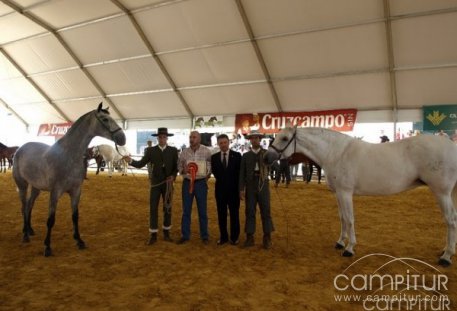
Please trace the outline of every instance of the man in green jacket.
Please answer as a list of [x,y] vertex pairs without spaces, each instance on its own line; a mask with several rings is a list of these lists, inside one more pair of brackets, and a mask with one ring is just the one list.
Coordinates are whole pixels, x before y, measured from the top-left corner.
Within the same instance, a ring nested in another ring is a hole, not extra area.
[[157,241],[158,225],[158,207],[161,196],[163,201],[163,227],[164,241],[173,242],[170,236],[171,222],[171,202],[173,194],[173,183],[176,178],[177,172],[178,153],[177,148],[169,146],[167,144],[168,137],[174,135],[169,133],[167,128],[159,128],[156,134],[151,135],[158,137],[158,145],[146,149],[143,157],[138,161],[133,160],[129,157],[124,157],[129,164],[137,168],[141,168],[150,163],[152,170],[150,177],[151,181],[150,196],[150,229],[149,227],[150,237],[148,242],[149,246]]

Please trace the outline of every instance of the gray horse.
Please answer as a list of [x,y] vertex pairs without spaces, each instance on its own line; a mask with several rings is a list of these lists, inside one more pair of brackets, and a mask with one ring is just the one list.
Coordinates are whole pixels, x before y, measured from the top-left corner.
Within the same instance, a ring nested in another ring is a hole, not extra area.
[[[49,214],[47,222],[47,234],[44,242],[45,246],[44,256],[51,256],[51,233],[55,220],[55,215],[58,199],[66,192],[70,195],[71,201],[74,237],[80,250],[85,248],[85,243],[80,237],[78,226],[78,208],[81,192],[81,186],[84,179],[85,169],[83,157],[88,146],[93,137],[100,136],[113,140],[116,144],[124,145],[126,141],[124,132],[110,116],[107,108],[103,110],[101,102],[97,109],[82,116],[75,122],[66,134],[52,146],[35,142],[29,142],[20,147],[15,155],[13,165],[13,176],[19,190],[19,195],[22,205],[22,212],[24,220],[23,235],[23,242],[29,242],[29,236],[34,234],[31,224],[31,214],[34,203],[41,190],[50,192],[49,207]],[[27,199],[29,185],[31,189],[30,195]]]

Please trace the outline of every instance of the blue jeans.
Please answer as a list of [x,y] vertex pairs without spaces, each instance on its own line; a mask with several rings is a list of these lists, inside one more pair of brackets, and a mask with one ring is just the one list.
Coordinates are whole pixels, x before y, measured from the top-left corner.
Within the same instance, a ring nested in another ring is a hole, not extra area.
[[191,217],[192,207],[194,196],[196,199],[199,218],[200,232],[200,236],[203,241],[209,238],[208,229],[207,204],[207,197],[208,187],[205,178],[201,179],[195,181],[194,186],[194,191],[191,195],[189,192],[190,180],[186,178],[183,180],[182,192],[183,210],[181,226],[182,234],[182,238],[186,240],[190,240],[191,226]]

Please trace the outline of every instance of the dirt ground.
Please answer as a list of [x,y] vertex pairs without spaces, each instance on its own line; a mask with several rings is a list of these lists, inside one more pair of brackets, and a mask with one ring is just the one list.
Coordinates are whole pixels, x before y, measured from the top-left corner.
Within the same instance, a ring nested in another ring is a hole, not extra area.
[[[84,250],[78,250],[72,237],[72,226],[68,195],[60,200],[52,237],[53,257],[43,257],[48,194],[43,192],[37,201],[33,214],[32,223],[36,233],[28,244],[21,243],[22,220],[17,193],[10,173],[0,174],[0,310],[294,310],[348,310],[383,309],[384,304],[336,301],[340,294],[367,294],[394,293],[430,294],[425,288],[364,288],[362,277],[350,284],[356,275],[372,275],[376,273],[407,276],[418,274],[430,280],[435,274],[447,278],[443,288],[434,288],[450,300],[438,310],[457,310],[457,262],[447,269],[436,265],[438,256],[445,243],[445,227],[441,214],[430,191],[423,187],[396,196],[378,197],[355,197],[356,232],[358,240],[355,257],[345,258],[334,246],[339,234],[340,227],[335,198],[325,184],[294,182],[288,187],[271,188],[272,215],[276,230],[272,236],[273,248],[267,251],[261,248],[261,227],[259,217],[255,247],[248,249],[231,245],[217,246],[218,232],[214,193],[214,180],[210,181],[208,205],[210,236],[210,244],[205,246],[198,238],[198,220],[195,206],[193,212],[191,241],[182,246],[160,240],[153,246],[145,245],[148,235],[148,179],[141,175],[123,177],[115,174],[111,180],[104,174],[97,176],[91,173],[85,182],[80,207],[80,232],[88,247]],[[180,235],[181,199],[181,182],[179,178],[175,185],[172,235],[176,241]],[[388,263],[391,258],[381,254],[415,259]],[[413,308],[403,305],[401,310],[419,310],[417,306]],[[240,214],[244,229],[244,202]]]

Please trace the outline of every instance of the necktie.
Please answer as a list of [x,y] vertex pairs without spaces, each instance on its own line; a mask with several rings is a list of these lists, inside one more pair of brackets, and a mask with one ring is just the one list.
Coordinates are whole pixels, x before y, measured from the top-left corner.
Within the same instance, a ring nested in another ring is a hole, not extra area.
[[227,162],[226,153],[223,153],[223,161],[222,162],[224,169],[227,168]]

